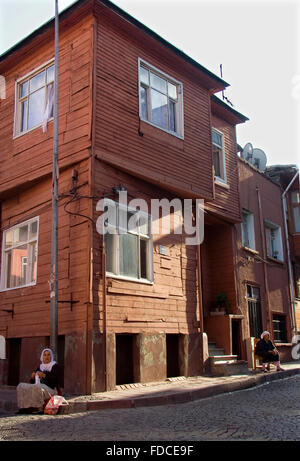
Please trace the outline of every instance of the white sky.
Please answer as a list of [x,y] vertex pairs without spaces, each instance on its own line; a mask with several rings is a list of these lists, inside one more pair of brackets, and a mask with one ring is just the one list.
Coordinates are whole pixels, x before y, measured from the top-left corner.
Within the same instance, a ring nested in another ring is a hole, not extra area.
[[[263,149],[268,156],[268,164],[287,163],[296,163],[300,165],[300,0],[138,0],[113,0],[116,4],[211,71],[220,76],[220,64],[223,63],[223,79],[231,85],[225,94],[234,105],[235,109],[247,116],[251,120],[237,127],[238,143],[243,146],[250,141],[254,147]],[[0,0],[0,54],[28,35],[54,15],[54,0]],[[59,0],[60,12],[75,1],[73,0]]]

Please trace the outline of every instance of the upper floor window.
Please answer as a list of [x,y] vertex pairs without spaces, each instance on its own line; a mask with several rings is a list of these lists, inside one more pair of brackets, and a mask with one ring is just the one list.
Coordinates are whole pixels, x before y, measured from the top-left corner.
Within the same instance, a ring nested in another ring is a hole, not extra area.
[[283,261],[283,252],[282,237],[281,230],[280,226],[277,225],[266,220],[265,221],[265,232],[266,236],[267,256],[270,256],[269,257]]
[[242,210],[242,245],[245,247],[255,250],[255,242],[254,223],[254,214],[246,210]]
[[108,220],[103,222],[106,229],[105,236],[106,258],[106,270],[108,276],[115,276],[142,281],[153,281],[152,255],[153,251],[151,229],[151,216],[134,208],[130,208],[120,203],[106,199],[105,204],[105,209],[108,214]]
[[2,262],[1,269],[1,289],[3,290],[22,287],[35,284],[37,276],[37,254],[38,226],[39,224],[38,217],[30,220],[4,231],[3,236]]
[[54,66],[53,61],[51,63],[35,71],[23,78],[17,81],[16,86],[16,102],[15,125],[15,136],[19,135],[39,126],[41,126],[44,122],[53,117],[54,83]]
[[300,195],[299,191],[292,191],[290,197],[291,195],[291,202],[293,218],[293,224],[294,232],[296,233],[300,233]]
[[172,134],[183,137],[183,112],[182,89],[182,84],[160,71],[142,61],[139,61],[139,72],[140,118]]
[[212,134],[213,153],[214,169],[215,179],[221,182],[226,183],[226,168],[225,161],[224,138],[224,134],[213,127]]

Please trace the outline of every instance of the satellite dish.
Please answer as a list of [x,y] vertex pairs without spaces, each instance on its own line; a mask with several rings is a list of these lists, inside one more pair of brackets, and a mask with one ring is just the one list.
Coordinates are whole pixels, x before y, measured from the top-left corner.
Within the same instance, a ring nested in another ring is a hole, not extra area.
[[251,163],[262,172],[265,171],[266,166],[267,162],[267,158],[265,152],[260,149],[256,148],[254,149],[253,150],[253,158]]
[[251,143],[250,142],[245,145],[241,154],[241,156],[243,159],[251,162],[251,161],[253,154],[253,147]]

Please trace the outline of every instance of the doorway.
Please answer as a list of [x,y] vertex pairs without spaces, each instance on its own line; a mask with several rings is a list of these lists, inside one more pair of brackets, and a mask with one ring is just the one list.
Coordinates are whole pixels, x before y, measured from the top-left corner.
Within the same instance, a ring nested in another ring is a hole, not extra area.
[[237,356],[237,360],[241,360],[242,356],[241,349],[241,321],[232,319],[232,354]]
[[126,334],[116,334],[116,383],[117,385],[133,383],[134,382],[134,363],[133,359],[134,351],[134,335]]
[[179,335],[175,334],[166,334],[166,350],[167,372],[167,377],[175,377],[180,376],[179,355]]
[[19,384],[20,370],[21,343],[21,338],[11,338],[7,340],[8,350],[8,373],[7,384],[10,386],[16,386]]
[[262,330],[262,316],[261,307],[260,290],[258,287],[247,285],[247,293],[248,311],[249,319],[250,337],[260,338]]

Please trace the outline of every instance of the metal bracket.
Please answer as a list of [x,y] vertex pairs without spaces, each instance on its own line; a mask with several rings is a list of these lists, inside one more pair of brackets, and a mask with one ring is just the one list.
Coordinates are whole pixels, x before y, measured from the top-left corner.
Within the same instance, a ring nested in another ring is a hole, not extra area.
[[[71,295],[70,300],[58,300],[58,303],[69,303],[70,305],[70,309],[72,312],[73,308],[73,304],[76,304],[80,302],[78,300],[74,301],[73,298],[72,292]],[[49,303],[50,303],[50,300],[47,300],[44,302]]]
[[12,304],[12,309],[2,309],[0,310],[8,313],[11,313],[12,319],[14,318],[14,304]]

